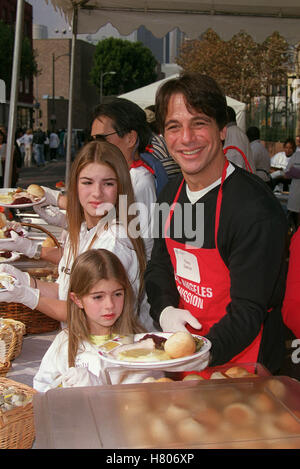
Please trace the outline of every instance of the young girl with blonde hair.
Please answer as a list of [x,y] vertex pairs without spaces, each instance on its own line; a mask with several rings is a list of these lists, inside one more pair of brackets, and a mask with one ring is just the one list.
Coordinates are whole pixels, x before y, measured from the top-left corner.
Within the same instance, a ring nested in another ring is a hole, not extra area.
[[[90,250],[78,256],[72,266],[67,304],[68,327],[58,334],[42,360],[40,368],[34,379],[34,387],[39,391],[44,392],[52,388],[76,386],[99,385],[105,383],[104,371],[106,363],[99,353],[99,348],[114,339],[145,331],[132,313],[133,305],[133,291],[123,266],[118,257],[109,251],[102,249],[97,250]],[[112,370],[110,372],[110,378],[113,384],[141,381],[147,376],[146,372],[133,373],[125,370]]]
[[[10,265],[0,265],[0,271],[14,275],[18,280],[18,284],[12,286],[10,291],[0,293],[0,301],[15,302],[23,303],[32,309],[37,309],[47,315],[62,322],[66,321],[67,313],[66,301],[69,284],[69,277],[73,262],[78,255],[90,249],[103,248],[115,253],[123,264],[133,288],[135,300],[134,311],[138,312],[141,322],[149,331],[154,329],[153,322],[149,314],[149,306],[143,289],[143,275],[146,263],[143,240],[140,236],[130,236],[128,226],[133,217],[129,213],[130,204],[135,201],[128,167],[121,152],[116,146],[104,141],[93,141],[82,147],[72,165],[68,190],[67,214],[68,226],[68,235],[58,266],[59,276],[56,284],[36,280]],[[18,236],[10,250],[15,248],[19,252],[24,252],[24,246],[28,244],[26,255],[37,248],[32,241]],[[120,204],[120,195],[127,197],[127,205]],[[59,253],[59,248],[51,248],[56,249]]]

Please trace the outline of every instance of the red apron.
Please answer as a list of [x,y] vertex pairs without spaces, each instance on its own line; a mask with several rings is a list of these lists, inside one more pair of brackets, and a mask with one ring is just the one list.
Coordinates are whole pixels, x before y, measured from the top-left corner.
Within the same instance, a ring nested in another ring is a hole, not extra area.
[[[178,308],[186,309],[202,323],[202,329],[198,330],[194,329],[187,325],[189,331],[196,334],[207,335],[213,325],[221,320],[226,313],[226,307],[231,302],[230,293],[230,288],[231,284],[229,271],[222,259],[217,247],[217,238],[222,200],[224,182],[228,165],[228,160],[226,160],[222,174],[221,183],[217,198],[215,224],[215,248],[211,249],[195,248],[195,246],[180,243],[171,239],[168,235],[168,231],[177,201],[183,186],[184,180],[182,182],[177,192],[165,225],[165,238],[166,244],[171,260],[173,266],[176,284],[180,297]],[[262,328],[260,333],[248,347],[232,359],[229,363],[252,363],[257,361],[262,332]]]

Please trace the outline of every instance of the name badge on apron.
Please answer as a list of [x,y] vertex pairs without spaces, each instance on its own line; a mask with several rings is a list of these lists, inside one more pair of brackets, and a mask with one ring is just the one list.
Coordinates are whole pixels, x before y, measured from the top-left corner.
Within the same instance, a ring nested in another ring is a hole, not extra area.
[[200,284],[200,274],[198,262],[197,257],[191,253],[178,248],[174,248],[174,251],[176,259],[176,274],[180,277]]

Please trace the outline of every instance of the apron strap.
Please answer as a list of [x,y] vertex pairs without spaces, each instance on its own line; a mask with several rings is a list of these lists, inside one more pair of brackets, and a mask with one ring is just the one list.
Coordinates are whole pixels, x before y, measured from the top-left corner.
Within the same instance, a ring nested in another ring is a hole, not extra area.
[[226,158],[224,166],[222,173],[221,182],[217,198],[216,208],[215,223],[215,246],[217,250],[217,236],[219,225],[220,216],[221,208],[223,193],[223,184],[225,180],[226,176],[227,169],[229,165],[229,162]]
[[165,226],[164,232],[165,238],[168,238],[167,233],[168,229],[170,225],[171,220],[174,210],[176,204],[180,194],[182,187],[184,183],[184,178],[183,178],[176,194],[174,200],[172,204],[166,221]]
[[223,149],[225,156],[227,152],[227,151],[231,149],[233,149],[239,152],[242,156],[244,160],[247,171],[250,171],[248,172],[253,173],[252,169],[247,158],[245,154],[241,149],[236,146],[232,145],[230,145]]

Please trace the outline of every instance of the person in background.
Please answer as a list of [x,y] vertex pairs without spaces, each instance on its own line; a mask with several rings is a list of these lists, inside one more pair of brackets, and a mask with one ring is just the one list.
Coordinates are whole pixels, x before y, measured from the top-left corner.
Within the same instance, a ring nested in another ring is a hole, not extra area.
[[31,167],[32,163],[32,159],[33,139],[33,133],[32,129],[27,129],[26,133],[24,134],[22,138],[22,142],[24,145],[25,150],[24,163],[24,167]]
[[147,151],[149,152],[162,163],[168,176],[169,180],[177,176],[181,171],[179,166],[174,160],[169,153],[164,139],[159,130],[156,122],[155,109],[155,105],[149,106],[144,110],[146,114],[146,118],[149,125],[152,131],[152,135],[151,142],[147,147]]
[[[133,292],[124,267],[116,255],[104,249],[92,249],[78,256],[71,269],[69,290],[67,300],[67,327],[57,335],[43,358],[39,369],[33,380],[33,387],[40,392],[45,392],[52,388],[63,387],[90,386],[106,384],[104,370],[107,366],[107,362],[103,360],[98,350],[118,337],[125,339],[126,335],[146,332],[139,322],[134,310]],[[149,375],[149,371],[128,371],[119,367],[114,372],[114,366],[109,365],[112,384],[140,382]]]
[[42,124],[40,124],[40,127],[34,132],[33,139],[34,155],[36,163],[38,167],[46,165],[45,164],[45,151],[44,147],[45,143],[47,137],[45,133],[42,129]]
[[224,143],[224,152],[226,148],[232,146],[237,148],[231,148],[226,151],[226,156],[229,161],[244,169],[251,172],[255,174],[256,172],[255,164],[249,140],[247,136],[237,124],[236,118],[236,114],[233,108],[227,105],[227,114],[228,118],[226,135]]
[[65,156],[64,141],[65,129],[61,129],[59,132],[59,141],[60,141],[58,153],[60,158],[63,159]]
[[152,154],[147,152],[147,146],[151,142],[152,134],[151,130],[147,124],[145,112],[136,104],[131,101],[121,98],[115,98],[96,107],[93,114],[91,130],[91,137],[104,134],[106,139],[120,148],[127,162],[130,169],[135,194],[138,201],[143,201],[141,191],[147,189],[151,186],[150,181],[154,180],[156,192],[158,195],[164,186],[168,181],[168,176],[161,162],[155,158]]
[[300,151],[300,134],[297,134],[295,138],[296,147],[296,151]]
[[255,168],[256,168],[256,173],[261,179],[270,184],[270,157],[269,153],[265,147],[260,140],[260,132],[259,128],[255,126],[250,126],[247,130],[246,134],[249,140],[253,156]]
[[158,208],[165,207],[164,217],[157,219],[153,251],[145,273],[145,284],[152,317],[163,331],[173,332],[187,329],[193,333],[205,336],[212,342],[210,365],[214,366],[229,363],[261,363],[273,373],[279,370],[284,354],[283,325],[281,311],[285,285],[287,225],[285,214],[280,204],[274,195],[260,178],[230,163],[222,151],[227,129],[226,96],[215,81],[207,75],[184,74],[178,78],[168,80],[160,88],[156,96],[157,116],[170,153],[180,166],[183,175],[168,183],[158,199]]
[[59,135],[58,137],[57,131],[53,131],[50,133],[49,140],[50,159],[50,161],[57,161],[57,154],[60,142],[59,139]]
[[275,188],[277,184],[282,184],[283,188],[283,191],[289,191],[289,186],[292,180],[283,174],[286,169],[290,158],[296,150],[296,145],[295,140],[291,138],[287,138],[284,142],[283,147],[283,151],[275,154],[271,159],[271,167],[270,171],[272,180],[273,187]]
[[[43,248],[39,242],[20,236],[15,231],[11,231],[11,237],[7,243],[3,240],[2,249],[20,252],[31,258],[49,260],[49,250],[52,255],[55,250],[59,259],[58,271],[59,275],[56,283],[44,282],[33,278],[10,265],[0,264],[0,271],[11,274],[19,281],[9,292],[1,292],[1,301],[22,303],[33,309],[37,309],[47,315],[59,321],[65,322],[67,316],[66,305],[67,294],[69,286],[70,272],[74,261],[78,255],[90,249],[103,248],[115,253],[123,264],[131,283],[135,296],[136,310],[144,327],[151,331],[153,323],[149,314],[149,307],[144,290],[143,274],[146,262],[144,243],[140,236],[138,228],[133,233],[129,227],[136,217],[130,211],[134,198],[128,167],[122,154],[116,146],[104,141],[93,141],[84,146],[79,152],[71,168],[70,180],[68,185],[67,214],[68,235],[63,248]],[[125,196],[127,204],[123,204],[121,196]],[[133,224],[133,231],[137,225]]]
[[300,151],[296,151],[289,158],[285,171],[283,171],[283,177],[289,181],[291,181],[289,188],[288,200],[287,203],[288,217],[290,221],[290,225],[293,231],[296,231],[300,224]]

